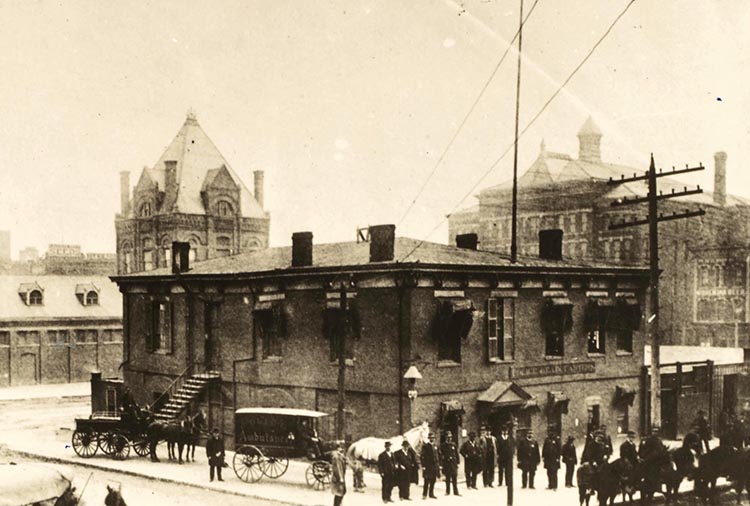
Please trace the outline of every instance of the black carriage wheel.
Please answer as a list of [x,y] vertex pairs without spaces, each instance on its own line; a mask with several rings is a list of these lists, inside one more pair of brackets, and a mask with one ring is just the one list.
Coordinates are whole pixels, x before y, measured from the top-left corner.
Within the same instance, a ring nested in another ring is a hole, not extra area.
[[117,460],[125,460],[129,456],[131,443],[125,436],[121,434],[115,433],[109,439],[110,444],[110,448],[112,452],[112,457]]
[[257,447],[248,445],[238,448],[233,459],[233,469],[238,478],[246,482],[256,482],[263,476],[263,472],[261,468],[261,462],[264,458],[261,451]]
[[315,488],[317,490],[322,490],[327,488],[330,484],[332,471],[330,463],[320,460],[311,463],[306,469],[305,476],[308,486]]
[[149,440],[145,437],[141,436],[137,438],[132,442],[132,447],[136,454],[140,456],[149,456]]
[[112,432],[107,432],[98,434],[98,446],[105,455],[112,456],[114,455],[113,444],[113,439],[116,433]]
[[98,446],[98,439],[97,434],[89,430],[75,430],[72,435],[71,443],[76,454],[84,458],[90,458],[96,453]]
[[263,474],[270,478],[275,479],[280,477],[288,470],[289,460],[287,457],[268,457],[265,459],[261,460],[261,470]]

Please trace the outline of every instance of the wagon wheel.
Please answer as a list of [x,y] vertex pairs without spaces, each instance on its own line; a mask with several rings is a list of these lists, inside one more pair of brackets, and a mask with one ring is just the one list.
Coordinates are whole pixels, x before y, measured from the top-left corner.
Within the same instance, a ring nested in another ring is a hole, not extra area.
[[143,436],[136,436],[132,442],[131,445],[136,454],[140,456],[149,456],[149,442],[147,438]]
[[92,431],[87,429],[75,430],[72,435],[71,443],[76,454],[84,458],[90,458],[96,453],[98,445],[98,439],[97,434]]
[[104,433],[98,433],[98,446],[104,454],[109,456],[113,456],[114,452],[113,443],[113,439],[116,434],[115,432],[108,432]]
[[267,457],[266,459],[262,459],[260,463],[260,467],[263,474],[270,478],[275,479],[280,477],[287,471],[289,464],[289,459],[286,457]]
[[318,460],[311,463],[306,469],[305,476],[308,486],[312,487],[317,490],[322,490],[327,488],[330,484],[332,471],[330,463],[322,460]]
[[125,460],[129,456],[131,443],[124,435],[118,433],[114,433],[108,438],[111,455],[115,460]]
[[255,446],[248,445],[240,447],[235,453],[233,460],[233,469],[238,478],[246,482],[257,482],[263,475],[260,464],[264,458],[261,451]]

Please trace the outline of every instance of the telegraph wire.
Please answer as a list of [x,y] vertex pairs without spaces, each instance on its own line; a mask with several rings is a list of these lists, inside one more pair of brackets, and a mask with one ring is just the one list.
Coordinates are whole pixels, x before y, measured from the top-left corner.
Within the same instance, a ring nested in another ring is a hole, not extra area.
[[[550,97],[532,119],[527,124],[518,136],[519,141],[527,131],[565,87],[589,59],[610,33],[615,26],[635,2],[635,0],[630,0],[625,7],[612,22],[604,33],[592,47],[581,61],[558,88]],[[479,179],[463,197],[459,201],[444,218],[439,221],[421,241],[400,260],[401,263],[417,250],[427,239],[431,235],[441,226],[476,189],[508,153],[515,146],[515,139],[490,166]]]
[[[520,28],[509,43],[506,49],[483,86],[466,114],[444,149],[425,180],[423,182],[417,193],[397,223],[397,229],[410,212],[434,175],[460,133],[494,78],[514,43],[518,37],[521,30]],[[533,5],[524,19],[522,26],[524,25],[531,15],[539,0],[535,0]]]

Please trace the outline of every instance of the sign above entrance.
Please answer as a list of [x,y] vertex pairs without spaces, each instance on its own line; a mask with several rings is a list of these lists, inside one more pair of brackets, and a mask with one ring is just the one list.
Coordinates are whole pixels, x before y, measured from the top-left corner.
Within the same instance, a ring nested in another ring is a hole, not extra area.
[[511,367],[511,375],[512,379],[520,379],[536,377],[564,375],[571,374],[580,374],[595,373],[596,369],[595,362],[591,361],[587,362],[559,363],[554,363],[536,366],[516,367]]

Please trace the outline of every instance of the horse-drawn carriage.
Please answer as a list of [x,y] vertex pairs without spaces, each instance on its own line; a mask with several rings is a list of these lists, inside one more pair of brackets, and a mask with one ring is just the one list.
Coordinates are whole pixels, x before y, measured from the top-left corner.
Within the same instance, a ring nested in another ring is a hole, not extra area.
[[264,476],[274,479],[279,478],[287,471],[290,458],[309,458],[311,462],[304,473],[309,486],[319,489],[327,487],[331,480],[330,448],[317,439],[315,425],[318,419],[328,415],[322,412],[302,409],[280,408],[244,408],[235,411],[235,455],[233,461],[234,472],[242,481],[255,482]]
[[99,449],[105,454],[119,460],[126,459],[129,455],[131,447],[139,457],[149,455],[149,444],[147,434],[149,419],[147,415],[138,412],[124,415],[118,412],[104,411],[102,412],[94,412],[87,418],[75,418],[76,426],[71,439],[73,450],[80,456],[84,458],[93,457]]

